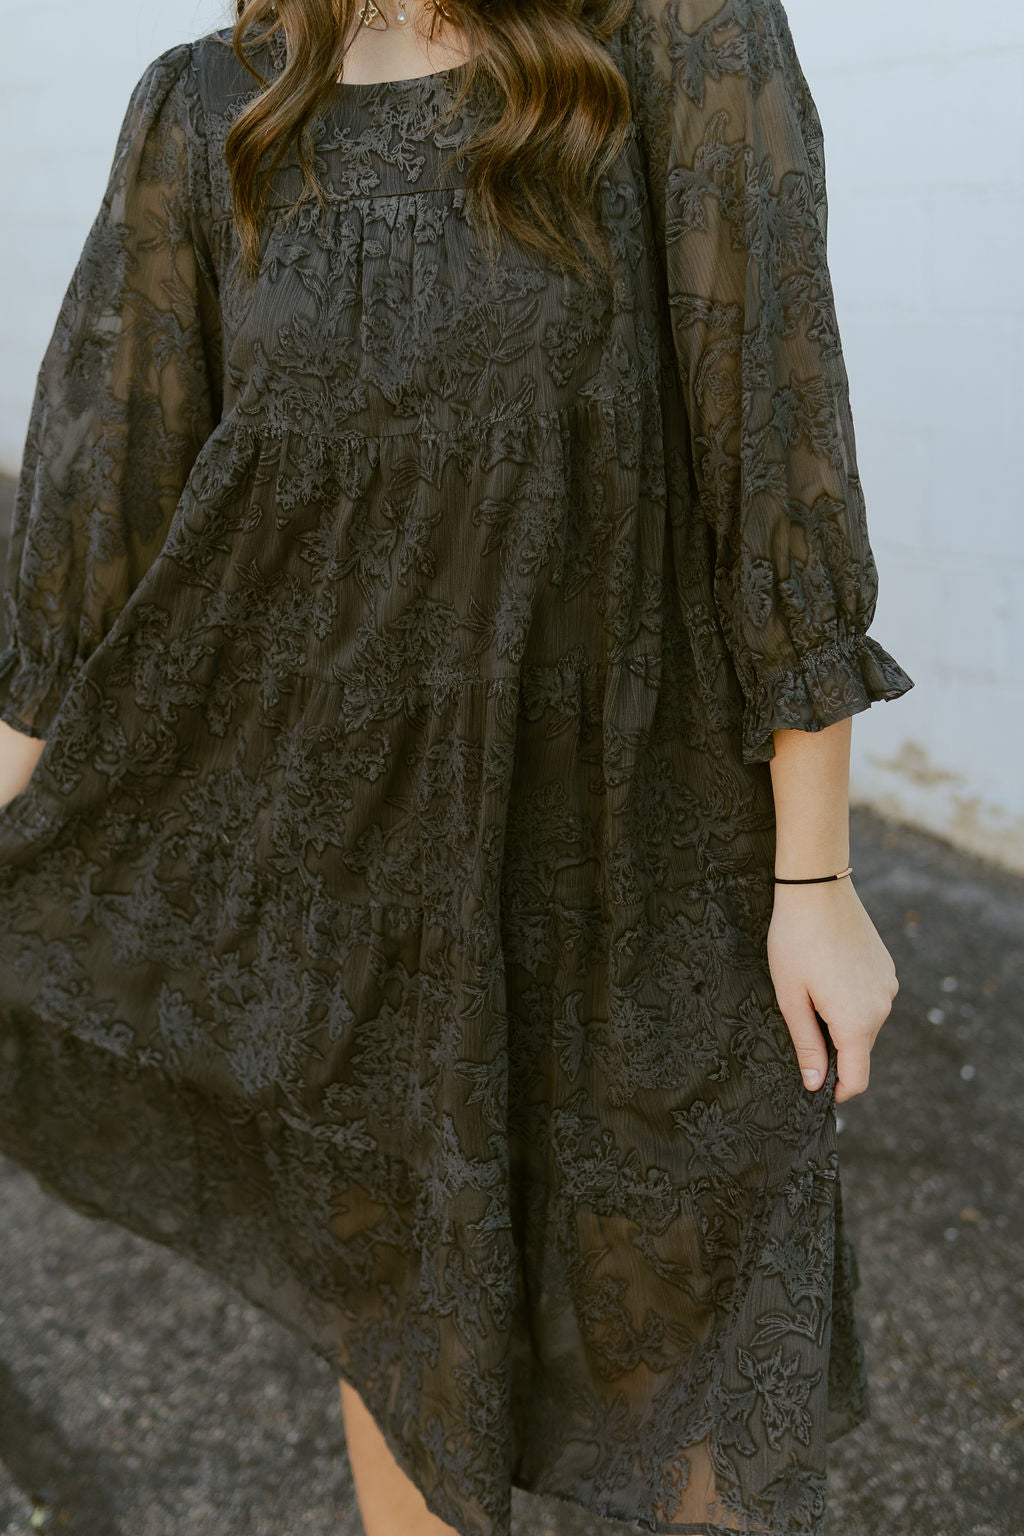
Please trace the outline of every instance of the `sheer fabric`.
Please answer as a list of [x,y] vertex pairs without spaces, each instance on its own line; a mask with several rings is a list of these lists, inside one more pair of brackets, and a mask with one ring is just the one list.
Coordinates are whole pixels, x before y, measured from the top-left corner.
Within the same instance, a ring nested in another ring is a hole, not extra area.
[[207,239],[210,215],[198,94],[184,70],[188,47],[173,51],[147,71],[132,94],[118,140],[105,196],[67,291],[38,376],[16,498],[5,595],[6,632],[13,638],[0,660],[5,722],[30,735],[43,738],[81,664],[100,644],[163,544],[188,473],[220,417],[220,321],[217,285]]
[[744,692],[743,755],[747,763],[771,759],[773,729],[816,730],[907,689],[907,676],[866,632],[875,614],[878,578],[869,542],[843,358],[826,255],[827,207],[822,129],[781,7],[775,0],[643,0],[625,54],[646,153],[656,244],[665,257],[672,342],[688,420],[683,499],[676,509],[677,536],[684,540],[697,508],[715,533],[714,608]]
[[834,1112],[835,1050],[824,1089],[806,1092],[766,964],[775,838],[769,759],[774,727],[816,730],[914,685],[867,632],[877,592],[827,268],[820,127],[776,0],[641,0],[610,45],[635,103],[630,139],[601,187],[617,282],[599,297],[509,245],[489,275],[466,210],[464,156],[445,166],[481,103],[439,128],[456,76],[339,88],[317,124],[315,155],[330,196],[288,212],[302,173],[282,166],[256,294],[231,283],[239,258],[222,143],[252,85],[220,32],[155,59],[131,98],[103,205],[64,301],[33,404],[10,553],[1,717],[47,743],[30,786],[0,812],[0,1146],[63,1199],[188,1254],[278,1317],[356,1386],[430,1508],[466,1536],[507,1536],[513,1484],[652,1530],[822,1536],[827,1442],[866,1415],[865,1369],[852,1308],[857,1266],[843,1226]]

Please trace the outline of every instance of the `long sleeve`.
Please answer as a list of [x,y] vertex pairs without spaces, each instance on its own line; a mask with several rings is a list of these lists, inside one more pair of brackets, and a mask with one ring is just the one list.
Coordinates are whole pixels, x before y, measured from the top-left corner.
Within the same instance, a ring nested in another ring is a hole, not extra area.
[[688,423],[692,505],[714,532],[714,604],[743,693],[743,761],[765,761],[774,756],[773,729],[818,731],[883,699],[896,699],[915,684],[867,632],[875,613],[878,575],[869,542],[845,370],[826,255],[827,215],[823,143],[818,115],[797,58],[780,0],[639,0],[628,55],[657,242],[664,259],[674,359]]
[[132,93],[117,143],[106,192],[66,292],[37,380],[16,494],[4,597],[9,644],[0,657],[0,719],[29,736],[44,737],[76,671],[102,641],[158,553],[197,454],[219,419],[222,363],[218,293],[209,246],[208,166],[192,44],[174,47],[148,66]]

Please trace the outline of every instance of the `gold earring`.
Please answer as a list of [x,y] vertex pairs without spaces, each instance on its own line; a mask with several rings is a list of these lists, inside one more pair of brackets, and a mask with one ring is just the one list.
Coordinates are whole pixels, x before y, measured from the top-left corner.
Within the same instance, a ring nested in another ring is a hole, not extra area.
[[[365,0],[360,10],[360,18],[363,24],[369,26],[382,13],[374,0]],[[404,0],[398,0],[396,19],[399,24],[404,24],[407,19]],[[444,20],[452,21],[453,17],[446,11],[440,0],[432,0],[435,8]]]

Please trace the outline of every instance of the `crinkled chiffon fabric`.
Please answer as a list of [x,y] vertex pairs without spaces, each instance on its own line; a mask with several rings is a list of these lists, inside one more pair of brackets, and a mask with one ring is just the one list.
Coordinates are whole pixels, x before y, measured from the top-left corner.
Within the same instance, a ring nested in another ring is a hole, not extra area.
[[779,0],[640,0],[608,43],[633,102],[629,137],[600,185],[616,280],[592,289],[505,239],[492,269],[470,219],[463,144],[488,104],[475,90],[446,124],[461,72],[336,89],[314,125],[324,204],[307,194],[294,156],[277,171],[256,290],[233,281],[239,261],[223,142],[257,85],[232,56],[228,30],[171,48],[147,68],[132,95],[101,205],[40,368],[16,499],[0,677],[3,720],[46,744],[32,782],[0,812],[0,1148],[65,1201],[188,1255],[284,1322],[357,1388],[432,1510],[464,1536],[508,1536],[514,1485],[653,1531],[822,1536],[828,1441],[862,1420],[868,1408],[837,1162],[834,1048],[824,1089],[806,1092],[766,964],[774,856],[773,730],[816,731],[914,686],[868,631],[877,592],[829,277],[822,133]]

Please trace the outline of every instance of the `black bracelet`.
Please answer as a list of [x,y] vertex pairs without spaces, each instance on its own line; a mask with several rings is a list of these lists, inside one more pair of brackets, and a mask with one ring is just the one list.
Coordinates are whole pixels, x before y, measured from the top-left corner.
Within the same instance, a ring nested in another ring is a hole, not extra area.
[[776,883],[819,883],[841,879],[852,874],[852,866],[848,866],[847,868],[836,874],[820,877],[815,877],[800,879],[785,879],[778,877],[774,877]]

